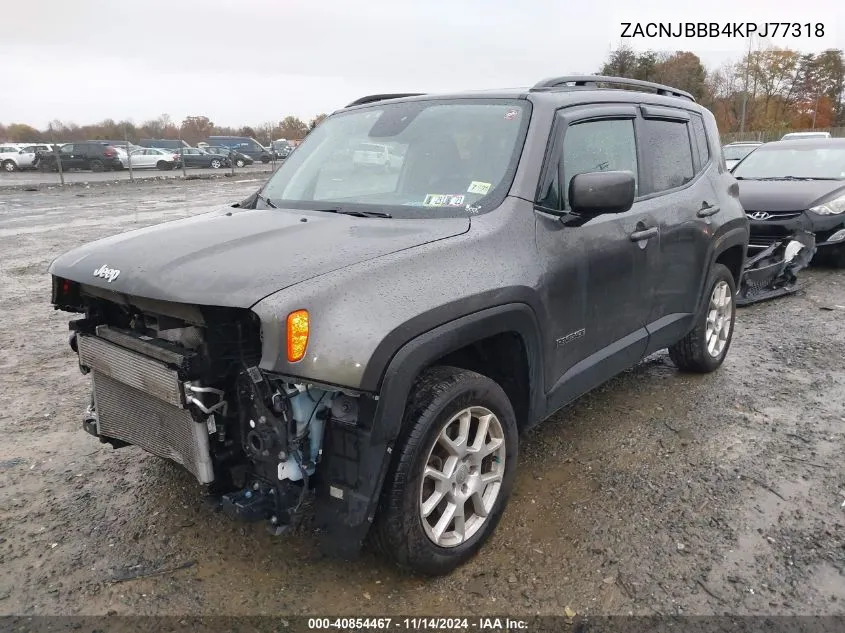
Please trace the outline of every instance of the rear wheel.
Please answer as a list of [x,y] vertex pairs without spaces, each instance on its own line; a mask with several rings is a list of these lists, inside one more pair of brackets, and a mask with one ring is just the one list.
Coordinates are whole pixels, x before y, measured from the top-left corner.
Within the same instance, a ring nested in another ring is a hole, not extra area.
[[104,171],[104,165],[102,161],[98,160],[92,160],[90,164],[90,168],[92,172],[100,172]]
[[11,173],[17,170],[17,165],[11,160],[7,160],[2,163],[2,167],[4,171]]
[[270,157],[268,156],[262,156],[261,161],[262,163],[266,164],[270,162]]
[[698,317],[694,329],[680,341],[669,348],[670,357],[679,369],[699,373],[707,373],[716,370],[723,362],[731,343],[734,325],[736,308],[736,290],[733,275],[726,266],[716,263],[713,267],[707,282],[704,308]]
[[210,167],[214,169],[219,169],[222,165],[222,161],[218,159],[212,159],[210,163]]
[[160,160],[162,161],[158,161],[156,165],[157,169],[164,171],[173,169],[173,164],[166,161]]
[[518,448],[517,426],[511,402],[497,383],[478,373],[450,367],[435,367],[422,374],[414,386],[404,418],[403,427],[384,489],[372,536],[375,546],[400,566],[431,575],[447,574],[474,555],[494,530],[504,510],[514,481]]

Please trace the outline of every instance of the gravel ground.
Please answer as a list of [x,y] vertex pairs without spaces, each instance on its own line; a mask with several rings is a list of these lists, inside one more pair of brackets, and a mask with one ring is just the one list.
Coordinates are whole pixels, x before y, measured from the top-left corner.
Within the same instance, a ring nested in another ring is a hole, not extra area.
[[682,375],[661,352],[553,417],[523,439],[516,489],[497,533],[476,559],[447,577],[433,580],[404,576],[366,551],[357,562],[321,558],[315,536],[307,527],[287,537],[271,537],[262,525],[236,524],[203,503],[192,477],[175,466],[132,447],[116,451],[83,433],[80,423],[89,388],[67,344],[67,315],[50,309],[47,267],[53,256],[87,241],[240,200],[256,188],[256,180],[221,179],[209,182],[155,182],[31,192],[0,192],[0,435],[0,614],[127,614],[154,615],[339,614],[562,614],[567,608],[579,614],[845,614],[845,464],[842,453],[845,430],[845,273],[815,268],[803,274],[807,288],[796,295],[740,311],[731,354],[721,370],[709,376]]

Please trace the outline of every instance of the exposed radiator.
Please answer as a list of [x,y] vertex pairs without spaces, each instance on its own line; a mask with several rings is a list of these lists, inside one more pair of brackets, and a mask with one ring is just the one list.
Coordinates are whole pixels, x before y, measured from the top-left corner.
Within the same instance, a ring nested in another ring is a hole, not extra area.
[[80,336],[78,343],[80,362],[91,369],[99,434],[132,444],[160,457],[170,459],[182,465],[196,477],[200,483],[212,483],[214,477],[206,425],[195,421],[189,410],[183,404],[182,389],[178,374],[164,364],[93,336]]

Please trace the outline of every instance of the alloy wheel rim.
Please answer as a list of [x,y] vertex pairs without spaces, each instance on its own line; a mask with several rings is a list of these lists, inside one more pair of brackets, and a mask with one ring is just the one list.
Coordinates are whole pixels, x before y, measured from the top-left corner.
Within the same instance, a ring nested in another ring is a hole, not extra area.
[[425,533],[435,545],[446,548],[456,547],[473,537],[487,521],[500,493],[504,475],[506,450],[503,427],[497,416],[485,407],[475,406],[461,410],[443,426],[432,444],[425,462],[419,497],[419,512]]
[[716,284],[711,294],[707,315],[705,335],[706,348],[711,357],[718,358],[724,351],[731,332],[733,311],[733,298],[729,285],[723,279]]

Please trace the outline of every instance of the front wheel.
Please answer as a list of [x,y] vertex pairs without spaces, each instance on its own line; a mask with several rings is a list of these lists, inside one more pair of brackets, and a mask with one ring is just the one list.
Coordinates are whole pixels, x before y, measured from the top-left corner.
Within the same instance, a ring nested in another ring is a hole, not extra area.
[[7,160],[2,163],[3,170],[9,173],[17,171],[17,165],[11,160]]
[[705,304],[693,330],[680,341],[669,348],[670,358],[680,370],[698,373],[709,373],[719,368],[723,362],[731,343],[734,326],[736,309],[736,290],[734,277],[727,267],[718,263],[713,266],[706,287]]
[[245,162],[241,159],[237,159],[235,162],[236,167],[241,168],[245,166]]
[[213,159],[210,163],[210,167],[214,169],[218,169],[222,166],[222,162],[221,161],[217,159]]
[[497,383],[475,372],[449,367],[435,367],[422,374],[414,386],[406,411],[400,436],[385,486],[373,531],[373,542],[380,551],[401,566],[424,574],[441,575],[450,572],[474,555],[493,532],[504,510],[514,481],[518,449],[518,434],[514,411],[508,397]]

